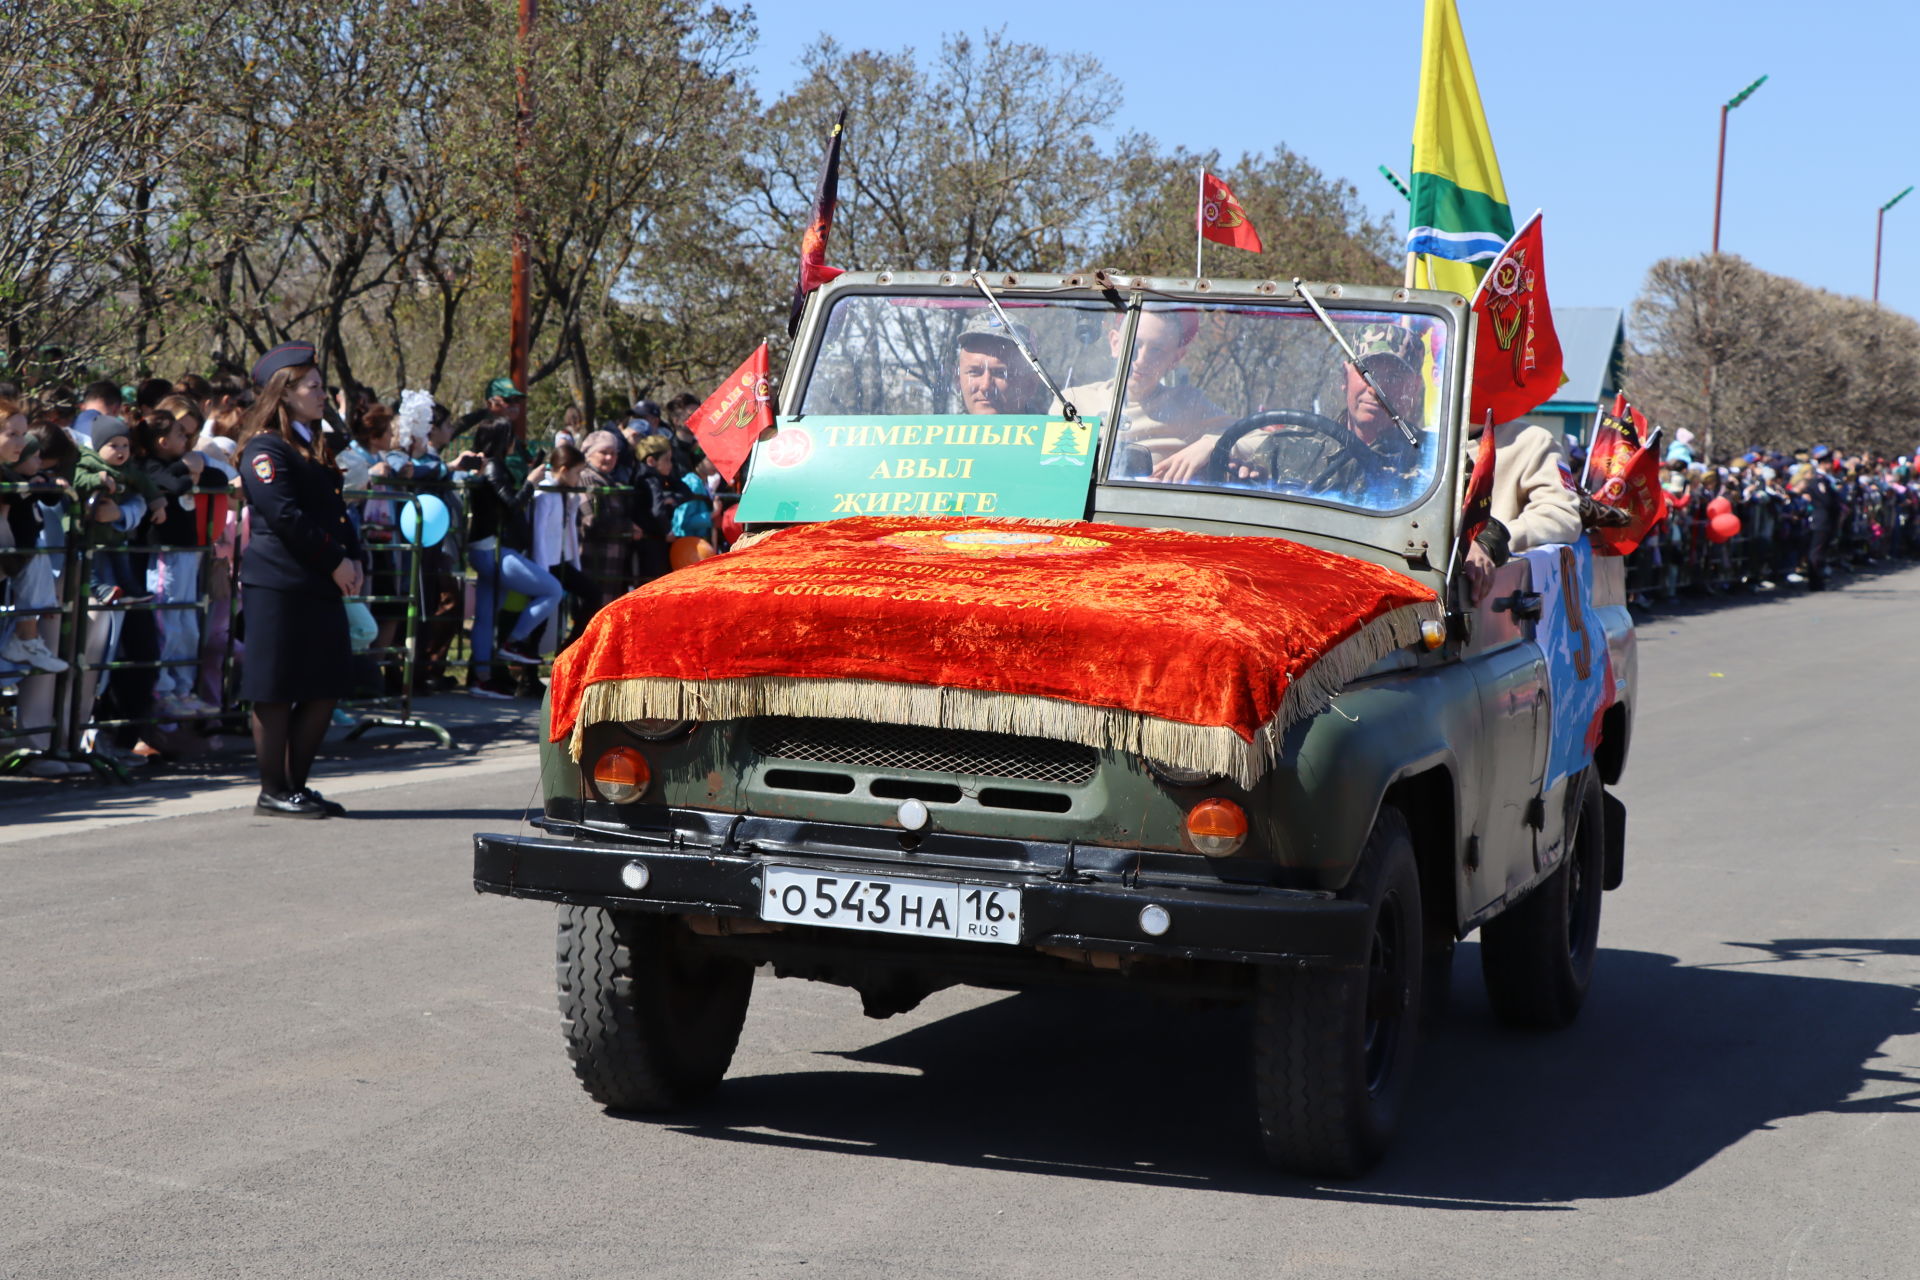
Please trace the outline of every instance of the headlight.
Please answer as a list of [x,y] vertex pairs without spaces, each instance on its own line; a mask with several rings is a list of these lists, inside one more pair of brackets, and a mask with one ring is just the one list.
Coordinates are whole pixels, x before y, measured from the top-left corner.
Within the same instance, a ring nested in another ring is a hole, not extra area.
[[1169,785],[1181,787],[1194,787],[1206,785],[1218,779],[1220,775],[1199,770],[1185,769],[1161,762],[1148,757],[1146,763],[1150,771],[1161,780]]
[[665,741],[682,735],[692,729],[695,721],[683,719],[640,719],[626,722],[627,728],[640,738],[650,741]]
[[650,769],[641,753],[632,747],[618,746],[603,752],[595,762],[591,775],[594,788],[601,798],[616,805],[637,802],[644,794],[650,782]]

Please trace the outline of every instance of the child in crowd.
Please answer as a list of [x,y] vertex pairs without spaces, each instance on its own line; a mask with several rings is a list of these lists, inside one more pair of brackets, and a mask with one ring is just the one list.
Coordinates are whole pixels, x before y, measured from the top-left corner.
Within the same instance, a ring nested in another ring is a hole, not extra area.
[[[144,469],[133,466],[132,431],[120,417],[98,416],[89,423],[89,437],[76,464],[73,488],[93,516],[87,523],[88,545],[95,549],[94,584],[111,598],[122,593],[138,594],[144,587],[144,578],[136,584],[126,556],[120,551],[148,514],[158,494]],[[163,523],[166,518],[164,506],[154,512],[152,523]]]
[[[159,495],[143,469],[133,465],[131,430],[122,418],[100,414],[88,423],[88,439],[74,468],[73,487],[86,512],[84,523],[91,564],[90,593],[103,605],[144,594],[145,572],[137,573],[126,547]],[[112,682],[96,668],[115,660],[124,649],[128,661],[152,662],[158,655],[152,612],[96,609],[88,611],[85,641],[86,669],[81,673],[80,723],[91,719],[94,699]],[[142,719],[150,708],[151,670],[126,672],[131,678],[114,685],[114,697],[126,719]],[[121,752],[100,741],[94,748],[127,764],[145,763],[148,757],[137,751]],[[153,516],[158,524],[166,520],[164,507]]]
[[[207,469],[204,456],[190,449],[190,430],[197,426],[193,407],[183,396],[168,396],[134,429],[133,440],[139,465],[155,492],[143,543],[152,549],[146,562],[146,589],[161,606],[192,606],[198,601],[202,555],[199,549],[198,504],[213,497],[196,492]],[[157,714],[171,721],[215,715],[220,708],[194,694],[202,629],[197,608],[160,608],[154,613],[159,635],[159,666],[156,671],[154,694]]]

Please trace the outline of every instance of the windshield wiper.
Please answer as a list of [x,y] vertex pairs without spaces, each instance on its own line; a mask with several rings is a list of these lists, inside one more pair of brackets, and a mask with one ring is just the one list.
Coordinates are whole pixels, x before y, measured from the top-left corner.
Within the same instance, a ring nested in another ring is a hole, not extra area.
[[1008,335],[1044,386],[1061,405],[1064,418],[1069,421],[1078,421],[1079,417],[1075,408],[1041,364],[1004,310],[978,270],[974,269],[969,273],[972,281],[989,303],[998,319],[1006,328]]
[[1300,277],[1294,277],[1292,282],[1296,293],[1305,300],[1334,339],[1345,356],[1348,367],[1357,372],[1367,386],[1371,390],[1410,446],[1418,445],[1418,435],[1403,419],[1382,388],[1361,362],[1338,328],[1318,302],[1304,286]]

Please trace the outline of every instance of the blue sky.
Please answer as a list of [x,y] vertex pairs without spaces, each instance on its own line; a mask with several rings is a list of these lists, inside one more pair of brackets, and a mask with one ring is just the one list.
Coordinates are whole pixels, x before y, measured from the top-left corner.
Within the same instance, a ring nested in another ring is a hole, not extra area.
[[[1722,250],[1833,291],[1868,296],[1872,278],[1876,208],[1920,175],[1920,3],[1829,0],[1828,4],[1630,0],[1583,4],[1459,0],[1459,7],[1516,219],[1545,209],[1551,297],[1565,305],[1628,305],[1654,260],[1704,251],[1710,241],[1719,104],[1762,73],[1771,79],[1730,117]],[[1367,206],[1405,228],[1405,204],[1375,171],[1381,162],[1406,174],[1417,85],[1423,4],[1418,0],[1171,4],[1121,0],[982,0],[946,5],[850,0],[821,5],[769,0],[757,7],[761,33],[756,76],[763,95],[774,96],[796,80],[799,52],[824,30],[851,48],[936,50],[944,31],[1004,28],[1013,38],[1097,55],[1127,89],[1117,124],[1197,149],[1216,147],[1228,156],[1285,144],[1328,173],[1354,182]],[[1888,213],[1881,302],[1920,315],[1920,191]]]

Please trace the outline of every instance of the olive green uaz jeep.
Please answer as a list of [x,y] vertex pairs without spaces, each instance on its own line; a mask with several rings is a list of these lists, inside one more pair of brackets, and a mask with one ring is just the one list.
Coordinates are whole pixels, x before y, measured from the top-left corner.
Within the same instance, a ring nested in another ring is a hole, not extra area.
[[[1553,602],[1537,558],[1515,557],[1479,605],[1447,574],[1470,454],[1462,433],[1472,338],[1464,300],[1442,292],[1310,284],[1323,319],[1289,283],[1132,278],[996,275],[991,285],[1045,377],[1006,343],[970,341],[993,327],[990,304],[963,274],[845,274],[812,296],[778,398],[781,415],[938,415],[987,410],[1059,414],[1063,402],[1118,429],[1099,431],[1082,515],[1095,522],[1291,540],[1392,569],[1444,594],[1449,617],[1351,682],[1328,709],[1288,730],[1277,763],[1250,785],[1076,742],[830,717],[590,724],[577,763],[563,743],[544,748],[542,836],[476,836],[476,889],[559,903],[559,990],[568,1047],[587,1093],[615,1110],[666,1111],[714,1090],[729,1067],[757,973],[851,986],[870,1015],[885,1018],[955,983],[1010,989],[1066,980],[1120,983],[1249,1004],[1259,1132],[1276,1162],[1311,1174],[1356,1175],[1380,1157],[1399,1119],[1428,1008],[1444,995],[1455,941],[1476,930],[1492,1007],[1511,1024],[1557,1028],[1575,1018],[1593,976],[1602,891],[1621,881],[1625,810],[1605,791],[1624,766],[1637,670],[1619,559],[1564,555],[1573,585]],[[1551,634],[1574,626],[1609,686],[1575,769],[1556,762]],[[1354,361],[1367,365],[1394,411],[1373,423]],[[1002,358],[999,370],[960,367],[983,347]]]

